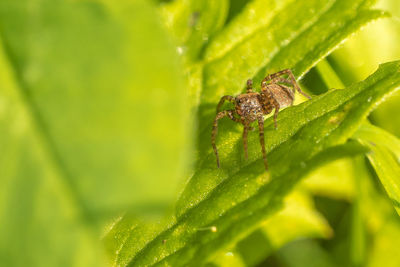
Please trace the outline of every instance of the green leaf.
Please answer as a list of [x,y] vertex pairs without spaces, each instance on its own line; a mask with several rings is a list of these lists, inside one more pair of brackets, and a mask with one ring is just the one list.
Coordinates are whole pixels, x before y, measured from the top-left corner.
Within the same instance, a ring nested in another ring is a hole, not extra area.
[[201,56],[201,52],[207,42],[223,25],[227,16],[229,4],[229,0],[220,0],[216,1],[210,0],[204,0],[200,1],[192,0],[177,0],[161,6],[161,11],[165,24],[178,44],[177,51],[192,60],[196,60]]
[[117,4],[83,1],[60,1],[38,0],[34,6],[27,5],[29,1],[0,1],[0,22],[6,48],[18,81],[18,90],[25,95],[27,106],[50,155],[81,206],[91,213],[108,214],[120,209],[127,209],[139,212],[159,210],[173,201],[176,197],[183,161],[182,156],[185,145],[185,124],[184,85],[174,49],[156,17],[156,10],[144,0]]
[[296,242],[290,243],[278,252],[279,258],[283,266],[294,267],[310,266],[311,267],[330,267],[337,266],[334,260],[328,252],[328,251],[315,241],[311,240],[299,240]]
[[180,66],[173,46],[156,15],[157,11],[148,1],[142,0],[114,3],[107,1],[22,0],[18,1],[0,0],[0,152],[0,266],[103,266],[104,261],[98,228],[103,220],[123,209],[137,214],[160,212],[175,199],[184,163],[183,150],[186,145],[185,97]]
[[324,238],[328,238],[332,236],[332,230],[327,222],[318,211],[314,209],[311,197],[307,192],[299,188],[284,198],[284,208],[272,216],[262,223],[261,227],[239,242],[235,247],[228,250],[215,256],[212,263],[220,267],[227,266],[256,266],[268,257],[272,253],[279,249],[286,244],[296,239],[317,237]]
[[[371,1],[347,1],[343,0],[325,1],[311,0],[313,1],[299,1],[291,2],[287,8],[283,6],[275,11],[270,23],[260,29],[254,23],[255,32],[237,43],[232,49],[227,51],[223,56],[204,65],[204,77],[199,114],[199,124],[198,145],[200,166],[211,150],[210,141],[210,134],[215,113],[215,107],[220,97],[225,94],[235,95],[241,91],[247,79],[253,76],[263,68],[267,68],[271,72],[290,67],[298,76],[306,71],[351,33],[365,23],[385,14],[380,11],[372,11],[367,8],[371,5]],[[178,203],[178,210],[182,207],[187,208],[190,200],[204,197],[209,187],[213,187],[220,183],[220,179],[214,177],[207,180],[208,186],[200,186],[193,190],[186,188]],[[227,140],[231,138],[223,124],[220,128],[218,139]],[[237,18],[242,24],[247,25],[245,18]],[[231,131],[233,122],[225,122]],[[274,62],[281,62],[279,67],[273,67]],[[252,13],[255,8],[251,8],[246,11]],[[301,14],[297,14],[297,10],[302,10]],[[292,22],[295,16],[296,21]],[[240,27],[239,22],[236,27]],[[234,31],[228,27],[229,31]],[[222,32],[221,34],[230,34]]]
[[353,137],[371,149],[371,153],[366,154],[368,158],[375,170],[381,182],[393,204],[398,214],[400,215],[400,140],[394,136],[379,128],[368,124],[363,124]]
[[341,159],[330,163],[325,166],[314,171],[307,176],[302,183],[302,185],[315,195],[328,197],[334,199],[342,199],[350,201],[354,195],[354,186],[352,170],[353,170],[353,163],[351,159]]
[[[215,106],[222,95],[235,95],[241,92],[245,86],[246,80],[253,77],[255,84],[259,84],[266,75],[287,68],[291,69],[296,77],[301,77],[320,60],[328,54],[352,33],[368,22],[387,15],[385,12],[369,9],[373,1],[357,0],[350,1],[344,0],[332,0],[326,1],[314,0],[306,1],[283,1],[270,9],[260,7],[261,3],[255,2],[248,8],[219,34],[210,43],[209,57],[204,69],[203,91],[201,97],[201,105],[199,109],[199,141],[200,158],[206,154],[209,148],[209,131],[215,111]],[[253,15],[261,19],[250,19]],[[265,20],[260,18],[267,14]],[[220,47],[223,53],[217,52]],[[244,26],[246,30],[240,30]],[[229,43],[232,38],[233,44]]]
[[[333,232],[329,225],[319,212],[314,209],[311,196],[302,190],[295,190],[284,198],[284,208],[263,222],[260,228],[237,244],[234,256],[239,256],[247,264],[244,266],[255,266],[268,257],[272,253],[288,243],[296,239],[317,237],[322,238],[328,238],[332,236]],[[230,265],[221,265],[225,267]],[[220,258],[217,255],[216,259]]]
[[292,1],[288,0],[252,0],[245,7],[227,26],[223,28],[219,34],[215,36],[207,47],[205,53],[204,58],[207,62],[223,56],[240,43],[245,41],[246,38],[252,35],[257,31],[268,26],[273,23],[273,17],[279,17],[275,14],[282,14],[284,8],[288,7]]
[[[203,94],[204,100],[215,102],[223,94],[235,94],[241,91],[247,79],[254,76],[258,73],[263,77],[268,73],[275,72],[285,68],[292,68],[296,76],[301,76],[315,64],[317,60],[325,56],[344,39],[362,25],[371,20],[383,16],[384,12],[368,9],[372,1],[357,0],[353,1],[335,0],[326,1],[313,0],[309,1],[283,1],[278,9],[261,8],[257,6],[259,10],[253,15],[261,17],[265,13],[268,17],[274,16],[266,23],[259,20],[249,21],[248,17],[257,11],[252,7],[246,10],[249,14],[238,17],[233,26],[228,25],[222,33],[215,38],[217,43],[221,39],[225,40],[231,48],[221,55],[214,59],[205,66],[205,90]],[[242,30],[237,37],[237,28],[241,28],[243,24],[250,29]],[[232,34],[236,36],[231,44],[230,42]],[[211,49],[215,46],[212,40],[210,45]],[[208,52],[212,55],[217,52]]]
[[386,224],[376,233],[374,241],[369,251],[368,261],[366,266],[388,266],[395,267],[400,265],[400,259],[398,256],[398,248],[400,245],[400,229],[398,221],[392,218],[386,220]]
[[[364,81],[342,90],[334,90],[297,106],[286,109],[280,115],[278,123],[279,129],[274,131],[271,118],[266,121],[266,139],[270,171],[265,173],[258,146],[258,136],[254,134],[249,137],[249,147],[257,148],[250,151],[248,161],[242,160],[241,133],[237,131],[229,133],[230,138],[220,145],[222,169],[216,169],[214,156],[211,151],[201,166],[191,179],[181,200],[176,222],[171,222],[166,230],[156,236],[152,236],[143,248],[131,254],[130,266],[151,265],[157,263],[176,266],[200,264],[231,244],[249,234],[265,219],[279,209],[283,198],[306,173],[328,161],[352,154],[366,153],[365,147],[351,143],[344,146],[334,147],[342,144],[353,134],[375,105],[385,96],[400,85],[400,62],[391,62],[383,65],[372,75]],[[129,236],[130,243],[135,240],[136,236]],[[198,197],[196,198],[184,197],[193,195]],[[129,245],[124,249],[129,251]]]
[[27,106],[11,67],[0,43],[0,180],[0,266],[103,266],[103,257],[98,243],[94,234],[83,221],[81,211],[74,194],[58,170],[53,158],[49,154],[45,143],[30,111]]
[[[243,86],[244,82],[252,74],[246,75],[247,71],[255,66],[257,71],[265,65],[257,63],[265,56],[259,50],[263,51],[267,54],[272,52],[263,50],[267,43],[251,41],[259,38],[264,39],[265,35],[260,35],[258,30],[272,28],[276,38],[276,43],[281,44],[287,42],[285,33],[294,40],[285,45],[290,48],[292,44],[307,42],[311,33],[314,47],[310,46],[296,47],[305,52],[316,49],[317,53],[310,53],[306,62],[314,64],[324,55],[328,53],[350,33],[356,30],[363,24],[384,14],[379,11],[368,11],[371,1],[338,1],[325,3],[314,1],[302,3],[308,6],[312,5],[311,12],[317,11],[315,15],[301,17],[302,21],[298,22],[291,27],[293,17],[300,16],[290,16],[294,6],[286,7],[287,1],[278,2],[270,7],[272,11],[261,9],[248,8],[211,40],[210,44],[206,47],[204,72],[198,71],[194,72],[203,76],[203,82],[197,74],[195,79],[191,79],[192,87],[203,90],[201,98],[199,142],[200,159],[198,169],[206,169],[201,176],[205,182],[201,185],[192,182],[187,186],[193,190],[186,190],[180,202],[185,209],[185,201],[190,203],[190,195],[193,194],[193,199],[202,199],[206,197],[209,191],[222,181],[219,176],[214,176],[212,171],[206,174],[208,168],[216,164],[204,163],[215,160],[214,156],[210,156],[209,132],[216,102],[223,93],[238,93]],[[160,226],[157,230],[147,231],[141,234],[130,235],[119,252],[117,263],[124,265],[132,260],[133,255],[142,254],[143,246],[135,242],[136,238],[143,241],[145,235],[151,241],[165,226]],[[236,142],[239,134],[228,132],[220,134],[220,139],[230,140],[229,143]],[[214,90],[208,83],[208,79],[220,79],[222,92]],[[233,87],[226,86],[225,82],[231,80],[235,82],[238,78],[244,80]],[[245,57],[254,56],[258,61],[243,64]],[[170,247],[170,243],[166,238],[152,243],[162,242],[166,247]],[[305,59],[296,56],[291,64],[295,65]],[[171,218],[166,224],[169,228],[176,223],[175,218]],[[239,70],[231,77],[226,76],[226,71]],[[156,262],[164,252],[159,254],[150,254],[149,259],[155,256]],[[217,65],[226,55],[226,65],[220,64],[220,69]],[[283,52],[275,61],[286,60]],[[222,128],[220,132],[227,129],[232,130],[232,124],[227,123],[228,127]],[[265,10],[265,15],[254,16],[251,21],[252,13],[261,14]],[[253,1],[249,6],[256,6],[262,3]],[[279,27],[263,24],[269,22],[273,24],[278,23]],[[327,32],[315,34],[314,30],[324,31],[329,28]],[[254,46],[250,49],[239,50],[240,46],[247,47]],[[237,75],[239,71],[246,77],[242,79]],[[303,66],[304,72],[313,65]],[[280,49],[286,49],[286,46],[276,46]],[[342,12],[342,8],[347,8],[348,12]],[[241,31],[240,27],[250,29]],[[215,70],[208,67],[216,65]],[[185,227],[181,226],[180,231],[184,231]],[[318,9],[321,4],[325,8]],[[309,34],[302,37],[303,32]],[[198,64],[195,69],[202,68]],[[294,37],[292,32],[298,33]],[[282,67],[291,67],[289,64]],[[199,179],[195,173],[194,178]],[[217,43],[222,40],[222,45]],[[234,151],[239,151],[236,146]],[[245,36],[241,36],[240,32],[242,32]],[[308,12],[308,8],[303,9]],[[295,28],[300,26],[300,30]],[[195,84],[200,82],[200,86]],[[324,19],[320,20],[321,15]]]

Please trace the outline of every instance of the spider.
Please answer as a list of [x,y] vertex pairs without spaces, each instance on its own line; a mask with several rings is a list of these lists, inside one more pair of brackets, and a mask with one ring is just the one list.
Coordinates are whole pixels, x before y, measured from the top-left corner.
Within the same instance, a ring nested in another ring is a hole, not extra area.
[[[247,92],[239,95],[235,97],[228,95],[223,96],[220,100],[217,107],[217,113],[213,124],[211,141],[216,157],[218,169],[220,167],[219,156],[215,141],[218,129],[218,120],[226,116],[236,122],[243,124],[244,128],[243,135],[243,142],[245,155],[245,159],[248,159],[247,144],[247,139],[248,131],[252,130],[251,123],[258,120],[259,136],[265,169],[268,170],[268,166],[266,156],[264,137],[264,115],[270,114],[274,108],[274,127],[277,128],[277,116],[280,109],[292,105],[294,100],[294,94],[296,90],[309,99],[311,98],[301,90],[293,74],[290,69],[286,69],[267,76],[261,81],[261,93],[253,92],[253,83],[251,79],[247,80]],[[219,111],[225,101],[229,101],[235,105],[235,109]]]

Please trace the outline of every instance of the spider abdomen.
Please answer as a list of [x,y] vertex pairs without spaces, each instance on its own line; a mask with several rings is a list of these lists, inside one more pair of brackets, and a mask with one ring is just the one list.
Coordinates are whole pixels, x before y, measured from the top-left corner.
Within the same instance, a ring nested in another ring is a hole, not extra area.
[[278,85],[274,84],[269,84],[266,89],[272,96],[274,100],[278,103],[280,108],[284,108],[292,105],[293,103],[294,97],[291,91],[284,88]]

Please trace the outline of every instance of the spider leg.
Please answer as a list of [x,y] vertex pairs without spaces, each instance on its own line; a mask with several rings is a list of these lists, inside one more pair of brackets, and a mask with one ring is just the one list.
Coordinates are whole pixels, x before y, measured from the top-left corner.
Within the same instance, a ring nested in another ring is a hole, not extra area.
[[287,70],[284,70],[287,75],[288,73],[288,75],[291,80],[293,85],[299,93],[306,97],[306,98],[311,99],[311,97],[309,96],[301,90],[299,85],[296,80],[291,70],[289,69],[285,69]]
[[292,81],[288,79],[280,77],[278,77],[271,79],[271,82],[274,83],[279,82],[281,83],[292,84]]
[[265,144],[264,135],[264,120],[262,116],[260,116],[259,118],[258,116],[259,134],[260,142],[263,158],[264,165],[266,170],[268,170],[268,166],[266,156]]
[[297,91],[307,98],[310,99],[311,99],[311,97],[305,93],[299,88],[301,87],[297,87]]
[[[290,76],[289,72],[291,73],[290,69],[284,69],[286,70],[282,70],[278,72],[271,74],[270,74],[264,78],[262,82],[266,81],[264,82],[270,81],[274,79],[283,75],[288,75]],[[294,78],[293,74],[292,75]]]
[[227,115],[229,118],[235,122],[240,123],[242,123],[240,119],[234,116],[235,113],[236,115],[236,111],[234,110],[229,110]]
[[296,90],[304,96],[309,99],[311,99],[311,97],[304,93],[300,88],[291,70],[290,69],[286,69],[270,75],[268,75],[265,79],[264,77],[263,83],[264,81],[266,82],[272,80],[273,80],[278,77],[284,75],[288,75],[291,82],[289,83],[293,85]]
[[216,156],[217,164],[218,168],[220,167],[218,150],[217,149],[215,141],[216,141],[216,137],[218,130],[218,120],[222,118],[227,116],[231,119],[237,122],[240,122],[240,120],[234,117],[235,110],[225,110],[225,111],[218,112],[214,120],[212,131],[211,142],[212,140],[212,145],[214,152]]
[[279,112],[280,107],[278,103],[276,101],[274,104],[275,109],[274,116],[274,126],[276,130],[277,128],[277,116]]
[[225,101],[228,101],[234,104],[235,104],[235,97],[228,95],[226,95],[222,97],[219,102],[217,106],[217,113],[219,112],[221,108]]
[[248,124],[244,124],[243,137],[243,142],[245,157],[246,161],[248,158],[248,148],[247,137],[249,128]]
[[253,84],[253,81],[250,79],[248,79],[247,82],[247,87],[246,92],[249,93],[253,92],[253,86],[252,88]]
[[295,80],[293,75],[290,69],[285,69],[283,70],[282,70],[278,72],[271,74],[265,77],[263,81],[269,81],[281,76],[286,75],[288,75],[292,81],[292,77]]
[[[270,94],[270,96],[272,99],[272,101],[271,102],[275,109],[274,116],[274,126],[276,130],[277,128],[277,116],[279,112],[280,106],[279,102],[276,100],[273,94]],[[286,89],[282,87],[285,91],[288,90]],[[290,90],[289,91],[290,93]]]

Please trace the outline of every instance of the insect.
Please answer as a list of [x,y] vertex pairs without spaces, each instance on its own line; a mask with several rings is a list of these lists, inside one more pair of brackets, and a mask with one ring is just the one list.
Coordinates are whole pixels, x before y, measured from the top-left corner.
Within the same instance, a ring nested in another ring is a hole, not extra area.
[[[259,136],[265,169],[268,170],[268,166],[266,156],[264,137],[264,115],[270,114],[274,108],[274,122],[275,130],[277,127],[277,116],[280,109],[292,105],[294,100],[294,94],[296,90],[309,99],[311,98],[301,90],[293,74],[289,68],[267,76],[261,81],[261,93],[253,92],[253,83],[251,79],[247,80],[247,92],[239,95],[235,97],[228,95],[223,96],[220,100],[217,107],[217,113],[213,124],[211,141],[216,157],[218,169],[220,167],[219,156],[215,141],[218,129],[218,121],[222,118],[227,117],[236,122],[243,124],[244,128],[243,133],[243,140],[245,159],[248,159],[247,144],[247,139],[248,131],[252,129],[250,125],[253,121],[258,121]],[[219,111],[226,100],[236,105],[234,109]]]

